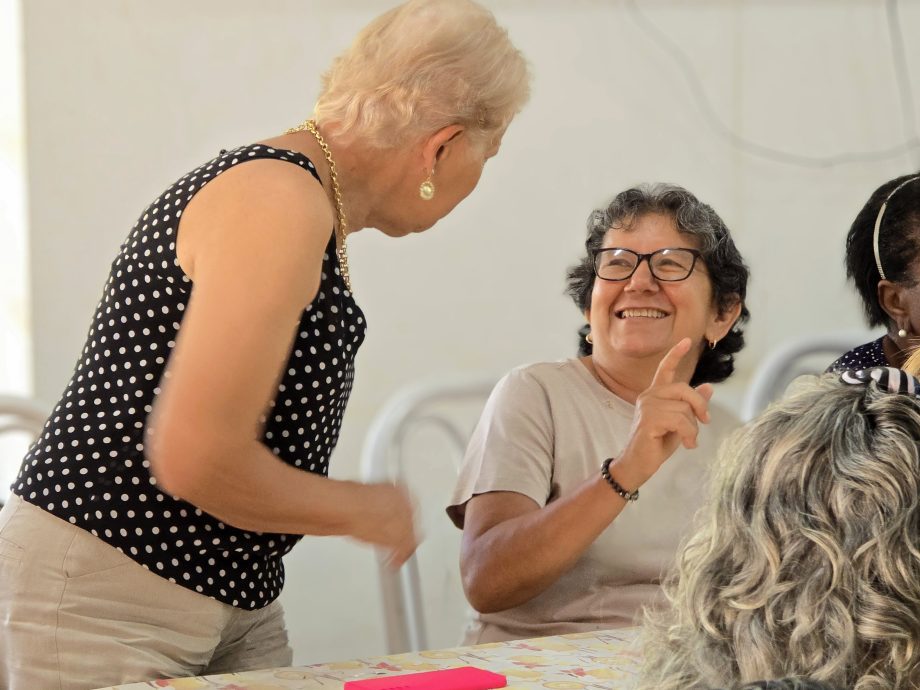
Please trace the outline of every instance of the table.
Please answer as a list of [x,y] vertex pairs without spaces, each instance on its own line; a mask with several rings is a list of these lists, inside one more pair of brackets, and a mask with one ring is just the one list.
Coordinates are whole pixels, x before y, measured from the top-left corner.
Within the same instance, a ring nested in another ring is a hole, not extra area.
[[344,681],[405,672],[418,672],[466,665],[475,666],[500,673],[508,677],[508,690],[623,690],[633,687],[642,659],[636,642],[637,628],[564,635],[430,651],[414,652],[388,656],[312,665],[170,680],[161,680],[121,685],[103,690],[292,690],[341,690]]

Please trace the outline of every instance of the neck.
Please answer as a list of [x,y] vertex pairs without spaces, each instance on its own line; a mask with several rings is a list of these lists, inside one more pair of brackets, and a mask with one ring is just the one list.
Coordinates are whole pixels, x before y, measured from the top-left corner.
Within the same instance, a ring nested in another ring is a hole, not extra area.
[[317,127],[330,149],[336,165],[338,184],[347,221],[349,235],[368,226],[369,210],[372,204],[368,180],[373,178],[374,165],[371,157],[364,154],[360,145],[344,141],[338,136],[333,128]]
[[[357,147],[350,146],[338,139],[333,131],[329,131],[324,125],[316,128],[329,148],[336,167],[336,177],[344,213],[346,218],[347,234],[351,234],[367,226],[369,198],[364,181],[368,176],[366,172],[373,169],[373,165],[363,160],[365,157],[354,154]],[[269,140],[265,143],[301,152],[313,161],[335,215],[335,198],[331,175],[331,168],[319,143],[312,133],[307,130],[300,130]]]
[[392,210],[394,200],[404,196],[405,178],[413,160],[419,155],[417,146],[405,145],[382,149],[366,145],[359,139],[345,139],[339,136],[334,126],[324,127],[320,131],[330,148],[336,163],[339,185],[348,218],[349,233],[367,227],[385,228],[379,222],[387,223],[386,209]]
[[893,366],[899,368],[904,364],[913,346],[909,341],[910,335],[906,338],[902,339],[888,332],[883,340],[882,345],[885,356],[889,363]]
[[[581,359],[599,382],[612,393],[631,404],[635,404],[639,395],[650,387],[660,362],[644,359],[635,359],[623,356],[609,357],[596,353]],[[690,368],[682,363],[676,374],[675,382],[689,383],[696,365],[695,359]]]
[[336,163],[339,187],[348,220],[348,229],[350,234],[370,226],[371,210],[374,206],[376,198],[370,180],[374,179],[374,164],[365,156],[357,153],[353,148],[346,146],[336,147],[330,143]]
[[404,184],[407,161],[412,156],[413,150],[410,146],[382,149],[366,145],[359,139],[347,139],[340,136],[334,125],[324,125],[318,129],[329,146],[336,164],[339,186],[348,219],[349,233],[368,227],[380,227],[374,223],[380,220],[377,216],[378,209],[385,208],[400,192],[400,185]]

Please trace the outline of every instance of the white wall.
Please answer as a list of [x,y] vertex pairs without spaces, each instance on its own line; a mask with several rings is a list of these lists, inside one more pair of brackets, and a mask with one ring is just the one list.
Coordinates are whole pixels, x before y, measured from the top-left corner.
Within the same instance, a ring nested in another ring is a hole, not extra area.
[[[845,230],[870,191],[886,179],[919,167],[918,155],[820,169],[781,164],[744,153],[715,132],[698,107],[681,66],[655,42],[628,4],[611,0],[492,0],[487,2],[531,61],[535,77],[532,102],[509,130],[501,154],[488,165],[479,190],[433,230],[419,237],[391,241],[369,229],[351,239],[350,252],[355,292],[369,319],[369,334],[358,361],[358,378],[333,466],[334,476],[356,477],[362,438],[375,411],[402,383],[443,373],[498,373],[520,363],[571,355],[581,317],[562,294],[564,270],[580,253],[588,211],[632,183],[649,180],[673,181],[689,187],[723,214],[752,268],[750,340],[727,398],[734,400],[758,360],[783,339],[800,334],[862,327],[858,306],[841,268]],[[140,210],[174,179],[223,148],[263,138],[301,120],[310,111],[322,70],[363,24],[391,4],[385,1],[184,0],[28,0],[24,5],[35,381],[37,394],[52,402],[63,388],[84,336],[109,263]],[[905,140],[883,5],[880,1],[715,0],[688,2],[644,0],[640,13],[685,52],[707,98],[729,129],[765,146],[814,157],[890,148]],[[299,663],[383,652],[372,555],[342,540],[307,540],[289,557],[288,618]],[[909,63],[920,65],[920,3],[904,1],[901,16]]]

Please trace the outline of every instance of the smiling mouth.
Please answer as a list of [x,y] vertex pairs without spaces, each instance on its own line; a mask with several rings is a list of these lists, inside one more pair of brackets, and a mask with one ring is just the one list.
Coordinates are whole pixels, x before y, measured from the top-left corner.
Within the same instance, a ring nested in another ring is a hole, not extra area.
[[615,312],[617,318],[624,319],[641,318],[660,319],[668,317],[668,313],[658,309],[648,308],[632,308],[620,310]]

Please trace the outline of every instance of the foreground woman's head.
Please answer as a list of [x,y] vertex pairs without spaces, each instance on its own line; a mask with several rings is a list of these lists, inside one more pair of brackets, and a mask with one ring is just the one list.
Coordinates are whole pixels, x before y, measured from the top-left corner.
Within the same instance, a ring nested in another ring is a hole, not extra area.
[[723,447],[711,502],[702,512],[701,528],[679,554],[676,575],[669,589],[674,610],[651,626],[645,687],[658,689],[730,687],[760,679],[806,676],[844,689],[920,688],[920,400],[916,396],[920,383],[897,369],[875,369],[868,383],[866,372],[831,375],[799,385],[796,393],[769,408],[758,420],[738,431]]

